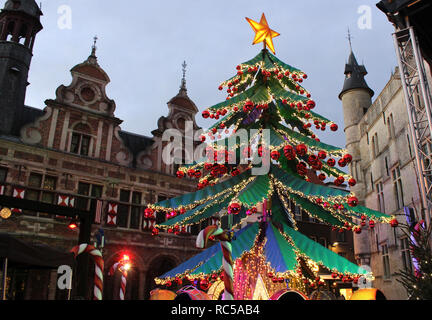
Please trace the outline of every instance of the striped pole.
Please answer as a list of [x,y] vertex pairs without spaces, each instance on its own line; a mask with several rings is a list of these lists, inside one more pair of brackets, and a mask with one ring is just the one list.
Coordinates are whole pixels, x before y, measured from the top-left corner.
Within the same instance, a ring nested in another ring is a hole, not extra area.
[[114,274],[117,269],[122,273],[121,282],[120,288],[119,295],[120,300],[124,300],[125,296],[127,279],[127,270],[123,269],[124,263],[123,259],[122,261],[118,262],[114,264],[113,265],[110,270],[109,273],[110,276],[114,275]]
[[224,293],[223,300],[234,300],[233,285],[233,269],[232,250],[230,233],[223,230],[216,225],[211,225],[206,228],[200,232],[197,238],[196,243],[197,248],[206,248],[209,238],[212,237],[220,241],[223,255],[222,263],[223,267]]
[[91,245],[87,244],[81,244],[74,247],[71,251],[74,255],[75,259],[79,255],[83,253],[89,253],[93,258],[95,265],[94,288],[94,300],[102,300],[103,284],[103,277],[104,263],[101,252]]

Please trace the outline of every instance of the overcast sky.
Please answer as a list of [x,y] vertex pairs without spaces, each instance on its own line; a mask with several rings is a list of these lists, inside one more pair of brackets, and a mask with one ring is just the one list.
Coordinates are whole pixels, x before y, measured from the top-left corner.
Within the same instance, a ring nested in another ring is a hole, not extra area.
[[[309,78],[302,84],[312,92],[312,98],[318,103],[315,111],[333,120],[343,129],[342,105],[338,97],[344,81],[344,66],[349,54],[347,27],[351,29],[353,49],[359,63],[364,63],[368,71],[367,82],[377,95],[383,89],[396,65],[395,53],[391,36],[393,28],[384,15],[375,5],[379,1],[313,0],[294,1],[290,0],[181,0],[160,0],[156,1],[138,0],[121,1],[103,0],[49,0],[42,3],[44,29],[38,35],[35,45],[26,100],[25,104],[42,109],[46,99],[54,98],[56,88],[62,84],[69,85],[71,81],[70,68],[89,57],[94,36],[98,35],[97,54],[99,63],[112,80],[107,89],[108,97],[116,101],[116,116],[124,120],[121,129],[145,135],[151,135],[151,131],[156,128],[158,118],[168,114],[167,101],[178,93],[182,74],[181,65],[184,59],[188,64],[186,77],[189,97],[194,101],[200,110],[224,100],[226,96],[217,89],[219,83],[234,75],[236,65],[254,57],[262,49],[262,44],[251,46],[254,34],[245,17],[258,21],[264,11],[271,28],[282,35],[274,39],[277,58],[306,72]],[[320,133],[321,140],[334,145],[345,146],[343,130],[328,135]],[[71,28],[65,28],[64,9],[65,4],[71,13]],[[209,120],[205,120],[199,115],[197,119],[199,126],[207,127],[213,123]],[[371,9],[371,21],[364,20],[365,15],[364,6]]]

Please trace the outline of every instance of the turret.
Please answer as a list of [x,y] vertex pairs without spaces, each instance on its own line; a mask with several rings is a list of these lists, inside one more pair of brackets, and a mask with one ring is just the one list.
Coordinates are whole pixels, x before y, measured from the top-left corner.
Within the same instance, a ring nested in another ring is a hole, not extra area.
[[[351,188],[358,198],[361,204],[364,204],[365,196],[365,182],[361,170],[361,162],[360,143],[361,133],[359,124],[364,115],[372,103],[371,99],[374,94],[373,90],[369,88],[364,78],[367,74],[366,68],[362,65],[359,65],[352,50],[351,51],[348,60],[345,66],[345,78],[343,88],[339,96],[342,101],[343,112],[344,116],[344,128],[346,139],[346,147],[348,151],[353,157],[352,162],[349,167],[350,173],[357,181],[357,184]],[[369,238],[365,229],[361,234],[354,234],[354,249],[357,262],[362,265],[368,265],[370,262],[370,253]]]
[[34,0],[8,0],[0,13],[0,115],[0,133],[8,135],[19,135],[19,129],[21,122],[21,116],[24,105],[26,90],[28,83],[28,76],[36,34],[43,28],[40,22],[40,17],[42,13],[39,7]]

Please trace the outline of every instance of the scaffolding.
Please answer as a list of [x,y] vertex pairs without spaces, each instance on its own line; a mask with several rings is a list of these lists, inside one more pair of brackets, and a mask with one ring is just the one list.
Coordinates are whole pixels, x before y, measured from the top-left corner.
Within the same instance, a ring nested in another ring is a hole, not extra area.
[[409,19],[406,17],[406,28],[397,30],[393,35],[401,79],[408,116],[411,140],[415,155],[415,163],[422,207],[422,217],[429,226],[431,216],[432,202],[432,130],[431,99],[430,88],[428,84],[423,60],[414,28],[409,23]]

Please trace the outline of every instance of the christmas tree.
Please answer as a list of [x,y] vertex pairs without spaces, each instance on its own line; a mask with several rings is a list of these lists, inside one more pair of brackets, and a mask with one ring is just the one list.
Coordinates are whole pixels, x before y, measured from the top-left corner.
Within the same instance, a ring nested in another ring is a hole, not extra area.
[[409,240],[410,251],[413,257],[414,271],[408,270],[401,270],[397,275],[401,276],[397,281],[401,283],[407,291],[409,299],[414,300],[432,300],[432,257],[431,242],[432,226],[430,223],[428,227],[425,226],[425,221],[423,220],[412,225],[405,225],[401,228]]
[[[345,167],[353,159],[346,150],[321,142],[311,128],[337,130],[337,125],[314,111],[315,105],[310,93],[302,85],[307,76],[304,72],[281,61],[275,55],[272,39],[280,34],[270,29],[263,13],[260,23],[247,18],[255,33],[254,43],[264,42],[264,49],[254,58],[237,66],[235,75],[221,84],[219,90],[227,89],[227,99],[207,109],[201,115],[218,121],[200,139],[207,144],[203,158],[179,169],[177,176],[198,179],[198,191],[150,205],[144,214],[150,219],[157,212],[164,212],[168,220],[155,226],[154,235],[161,229],[178,234],[186,227],[206,221],[213,217],[228,217],[228,228],[224,232],[218,224],[210,225],[199,234],[196,246],[205,247],[208,241],[219,240],[222,245],[216,244],[155,280],[157,284],[166,285],[192,282],[205,289],[215,282],[224,280],[225,299],[258,299],[267,298],[278,289],[288,286],[305,292],[323,284],[317,273],[322,267],[332,272],[332,277],[351,282],[357,282],[360,276],[371,276],[366,271],[310,239],[298,231],[291,203],[305,211],[312,217],[331,226],[335,230],[344,230],[359,233],[366,219],[376,222],[395,222],[394,217],[360,206],[354,194],[342,189],[325,185],[324,181],[332,180],[335,187],[347,182],[351,186],[356,185],[356,180],[335,166]],[[258,219],[242,228],[246,221],[258,215]],[[247,139],[236,139],[247,131]]]

